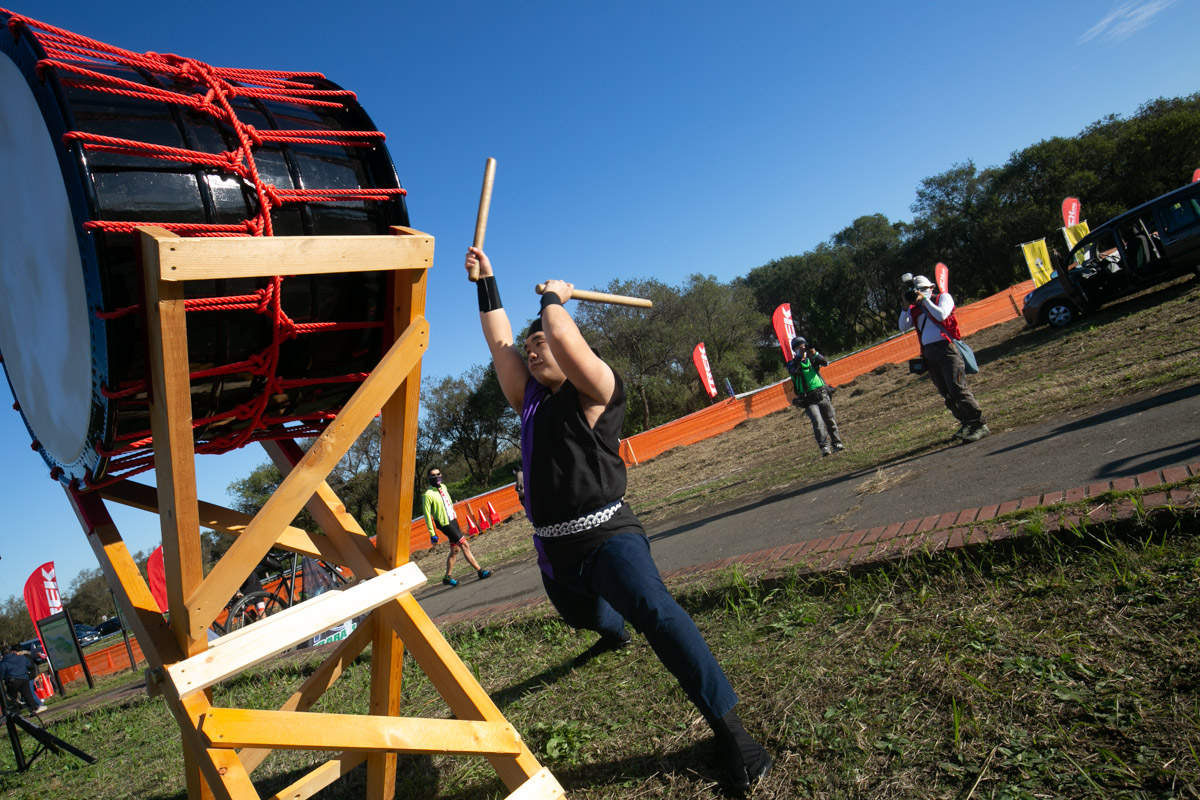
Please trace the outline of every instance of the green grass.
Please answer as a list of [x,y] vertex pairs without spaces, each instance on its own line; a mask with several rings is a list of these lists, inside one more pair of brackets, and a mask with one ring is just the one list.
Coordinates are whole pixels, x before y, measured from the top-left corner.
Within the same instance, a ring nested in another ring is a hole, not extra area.
[[[1186,798],[1200,796],[1200,521],[1192,511],[1032,535],[1011,544],[925,557],[854,573],[753,575],[734,569],[679,586],[679,598],[695,618],[741,695],[740,711],[752,731],[768,743],[778,762],[756,797]],[[532,748],[575,798],[718,798],[708,729],[643,642],[572,670],[569,659],[592,642],[543,610],[485,625],[456,625],[445,631],[452,644]],[[101,759],[91,768],[68,756],[42,756],[28,775],[16,776],[9,753],[0,750],[0,789],[8,797],[182,798],[184,794],[179,737],[162,701],[140,699],[72,715],[54,724],[53,732]],[[401,762],[399,797],[490,798],[507,795],[484,761],[470,758],[418,757]],[[217,705],[276,707],[316,663],[308,654],[252,671],[217,688]],[[365,713],[369,666],[363,657],[321,702],[322,710]],[[440,717],[449,715],[427,678],[407,661],[404,690],[405,714]],[[255,776],[265,797],[296,779],[315,754],[279,752]],[[365,778],[360,768],[321,797],[362,797]]]

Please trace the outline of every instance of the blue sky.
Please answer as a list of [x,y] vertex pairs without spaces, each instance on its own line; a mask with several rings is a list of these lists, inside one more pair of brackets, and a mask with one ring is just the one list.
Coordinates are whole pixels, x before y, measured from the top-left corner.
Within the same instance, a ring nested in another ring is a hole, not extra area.
[[[484,160],[499,160],[486,241],[510,315],[521,322],[537,308],[532,286],[553,276],[600,289],[610,280],[652,276],[675,286],[697,271],[727,281],[775,258],[807,251],[863,214],[882,212],[893,220],[908,219],[919,181],[970,159],[980,167],[1002,164],[1016,150],[1052,136],[1072,136],[1105,114],[1129,115],[1150,98],[1187,95],[1200,89],[1193,40],[1200,23],[1200,4],[1181,0],[920,2],[622,2],[286,2],[178,4],[135,0],[3,0],[4,7],[127,49],[177,53],[221,66],[318,71],[355,92],[387,140],[408,198],[412,225],[438,238],[427,294],[432,340],[423,375],[457,375],[488,356],[478,331],[474,290],[463,280],[462,255],[472,237]],[[0,536],[0,598],[17,593],[35,566],[55,559],[64,590],[78,570],[97,565],[62,492],[35,453],[4,384],[0,391],[0,437],[7,528]],[[199,459],[201,498],[224,504],[226,486],[266,459],[258,449]],[[116,508],[114,515],[132,549],[150,549],[159,539],[157,518]],[[1181,184],[1200,165],[1180,165]]]

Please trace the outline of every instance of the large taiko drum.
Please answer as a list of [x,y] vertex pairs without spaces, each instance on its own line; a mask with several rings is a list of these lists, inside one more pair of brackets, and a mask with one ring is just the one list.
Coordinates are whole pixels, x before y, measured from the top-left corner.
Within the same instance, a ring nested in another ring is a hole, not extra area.
[[[0,144],[0,354],[19,410],[52,475],[81,490],[124,477],[151,466],[144,315],[132,228],[137,224],[163,226],[183,236],[372,235],[409,222],[403,193],[381,135],[352,95],[317,74],[218,69],[179,57],[129,53],[5,11],[0,12]],[[379,272],[320,276],[191,282],[186,288],[192,411],[197,452],[223,452],[256,440],[313,435],[327,424],[383,356],[387,277]]]

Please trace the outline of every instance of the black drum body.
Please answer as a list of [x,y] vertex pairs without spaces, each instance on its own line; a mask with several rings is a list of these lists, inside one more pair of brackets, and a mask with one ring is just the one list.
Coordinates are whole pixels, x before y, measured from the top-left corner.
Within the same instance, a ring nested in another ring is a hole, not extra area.
[[[64,32],[0,12],[0,123],[0,221],[0,352],[15,397],[35,444],[56,477],[80,490],[148,468],[151,462],[142,286],[136,262],[132,224],[165,226],[182,235],[376,235],[409,222],[404,197],[383,140],[353,96],[319,76],[221,71],[173,57],[128,58],[88,49],[82,58]],[[197,452],[223,452],[256,440],[311,435],[321,430],[383,356],[387,277],[379,272],[195,282],[186,285],[191,394]]]

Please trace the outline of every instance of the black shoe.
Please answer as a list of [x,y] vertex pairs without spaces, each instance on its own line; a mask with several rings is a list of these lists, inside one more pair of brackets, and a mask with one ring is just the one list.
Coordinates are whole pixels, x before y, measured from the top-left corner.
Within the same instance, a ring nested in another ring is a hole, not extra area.
[[749,736],[735,712],[731,711],[712,725],[724,765],[723,785],[733,792],[743,794],[747,792],[755,782],[765,776],[772,768],[773,762],[769,754],[762,745]]
[[628,631],[623,630],[620,637],[612,637],[604,636],[589,648],[578,655],[573,661],[573,666],[578,667],[604,653],[621,649],[630,645],[632,638]]

